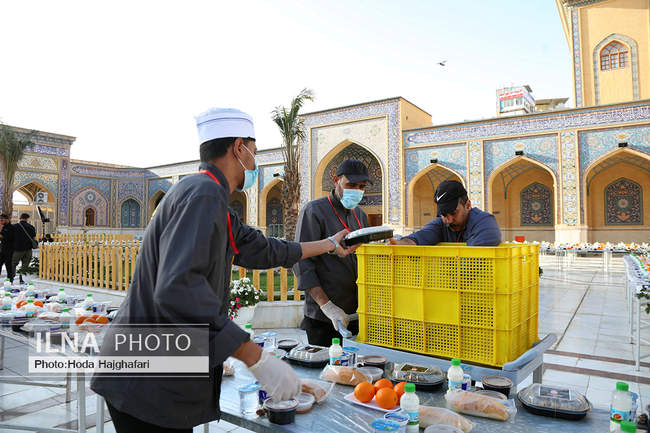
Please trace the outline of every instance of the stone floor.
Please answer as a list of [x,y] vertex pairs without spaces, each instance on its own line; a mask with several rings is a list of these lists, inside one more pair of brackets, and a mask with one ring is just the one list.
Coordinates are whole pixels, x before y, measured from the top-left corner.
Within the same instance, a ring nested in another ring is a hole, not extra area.
[[[650,361],[643,363],[640,372],[635,371],[633,363],[633,347],[630,343],[627,304],[625,300],[623,266],[620,259],[614,259],[610,271],[605,273],[600,259],[580,258],[564,268],[559,268],[554,257],[540,257],[544,273],[540,281],[539,316],[539,331],[541,336],[551,332],[557,334],[558,342],[544,357],[546,367],[543,378],[545,383],[569,386],[585,393],[596,407],[607,408],[616,381],[623,379],[630,384],[630,390],[639,393],[642,404],[650,404]],[[63,389],[32,387],[0,383],[0,422],[48,427],[61,426],[76,420],[76,401],[67,404],[60,401]],[[6,351],[5,368],[0,375],[24,374],[26,367],[17,363],[25,349],[9,342]],[[210,423],[210,432],[246,432],[246,430],[225,422]],[[95,290],[95,299],[112,300],[117,306],[124,295]],[[284,329],[279,334],[306,340],[304,332],[297,329]],[[90,395],[86,400],[88,414],[94,413],[96,396]],[[111,422],[106,421],[105,432],[115,432]],[[641,353],[650,353],[650,347],[645,345]],[[203,432],[203,427],[197,427],[194,432]],[[82,292],[87,289],[78,287]]]

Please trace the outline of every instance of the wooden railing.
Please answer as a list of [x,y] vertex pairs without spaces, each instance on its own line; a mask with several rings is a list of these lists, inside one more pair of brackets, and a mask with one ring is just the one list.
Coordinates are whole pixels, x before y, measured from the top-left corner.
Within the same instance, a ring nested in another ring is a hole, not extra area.
[[[121,291],[128,290],[134,273],[137,255],[140,250],[140,242],[134,241],[116,245],[78,242],[60,243],[41,243],[39,257],[39,278],[42,279]],[[289,288],[288,270],[281,267],[278,277],[273,269],[252,271],[252,282],[254,287],[260,288],[261,278],[265,278],[267,300],[271,302],[275,300],[275,286],[276,278],[280,277],[280,300],[287,301],[291,295],[294,300],[301,300],[301,294],[297,287],[297,278],[293,277],[293,288]],[[247,269],[239,268],[237,275],[240,279],[247,275]]]
[[116,290],[128,290],[135,268],[136,258],[141,246],[133,244],[125,246],[121,245],[95,245],[79,243],[41,243],[39,257],[39,278],[43,279],[94,287]]
[[52,235],[55,242],[103,242],[126,241],[133,241],[133,234],[108,234],[104,233],[82,234],[84,233],[76,234],[61,234],[57,233]]
[[[252,270],[252,283],[254,287],[259,288],[261,287],[260,283],[262,277],[262,273],[265,273],[266,283],[266,294],[267,300],[271,302],[275,300],[275,279],[276,277],[274,269],[262,270]],[[288,275],[288,270],[285,268],[280,268],[280,300],[285,301],[289,300]],[[298,279],[294,276],[293,281],[292,296],[294,300],[301,300],[301,292],[297,289]],[[246,269],[239,267],[238,276],[240,279],[246,277],[248,272]]]

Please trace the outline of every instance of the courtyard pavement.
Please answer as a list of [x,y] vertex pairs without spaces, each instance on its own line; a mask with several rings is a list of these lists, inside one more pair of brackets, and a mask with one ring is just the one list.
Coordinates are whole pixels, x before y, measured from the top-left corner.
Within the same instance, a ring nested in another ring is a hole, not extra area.
[[[615,382],[622,379],[628,382],[632,391],[640,395],[641,405],[650,404],[650,362],[642,363],[641,371],[635,371],[633,363],[633,347],[630,343],[627,306],[624,290],[624,269],[620,258],[614,258],[609,272],[604,271],[601,258],[579,258],[567,268],[559,269],[554,256],[542,256],[539,262],[545,272],[540,280],[539,315],[539,332],[542,337],[550,332],[557,334],[558,342],[545,355],[544,383],[571,387],[585,394],[596,407],[608,408]],[[0,422],[48,427],[69,427],[76,424],[77,401],[63,403],[63,389],[35,387],[0,383]],[[17,360],[24,360],[24,348],[8,340],[5,358],[5,367],[0,376],[25,374],[27,367]],[[245,432],[249,431],[225,422],[212,422],[209,432]],[[124,296],[99,289],[93,289],[97,300],[113,300],[113,305],[119,305]],[[306,340],[304,332],[298,329],[278,330],[279,335]],[[89,421],[93,422],[96,396],[91,393],[86,400]],[[105,427],[107,433],[115,432],[107,413]],[[527,386],[533,379],[529,378],[519,388]],[[643,346],[642,352],[650,352],[650,346]],[[84,292],[86,288],[65,289]],[[194,431],[198,433],[204,430],[198,426]],[[88,432],[96,432],[93,426]]]

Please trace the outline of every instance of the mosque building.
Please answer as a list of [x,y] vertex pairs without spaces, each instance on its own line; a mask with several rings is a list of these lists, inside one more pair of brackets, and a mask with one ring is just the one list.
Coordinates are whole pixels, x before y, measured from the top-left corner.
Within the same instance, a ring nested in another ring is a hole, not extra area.
[[[466,186],[472,206],[494,213],[507,241],[523,235],[528,240],[568,242],[621,241],[648,241],[650,235],[650,7],[648,0],[555,0],[571,54],[575,108],[565,108],[566,98],[535,100],[530,85],[497,89],[495,118],[433,126],[431,115],[405,98],[397,97],[304,114],[305,140],[300,144],[302,152],[301,170],[303,174],[301,204],[324,195],[332,189],[332,176],[341,160],[355,158],[367,163],[372,181],[361,203],[372,225],[391,225],[399,234],[416,230],[437,216],[432,192],[443,179],[457,179]],[[148,168],[136,168],[70,159],[70,150],[75,138],[41,131],[32,139],[36,144],[21,162],[14,185],[31,202],[27,207],[16,206],[17,212],[39,205],[51,221],[47,231],[74,232],[84,230],[141,234],[159,202],[173,184],[198,170],[198,160]],[[260,151],[257,158],[260,169],[257,184],[249,190],[233,194],[230,206],[249,224],[277,237],[283,235],[281,197],[283,168],[282,151],[278,148]]]

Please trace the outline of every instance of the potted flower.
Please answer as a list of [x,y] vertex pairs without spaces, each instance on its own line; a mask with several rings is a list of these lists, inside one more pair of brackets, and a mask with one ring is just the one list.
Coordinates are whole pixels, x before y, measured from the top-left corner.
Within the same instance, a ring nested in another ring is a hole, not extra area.
[[255,305],[259,302],[261,292],[253,286],[249,278],[245,277],[240,279],[231,281],[230,286],[230,294],[229,317],[237,323],[242,324],[250,323],[253,317]]

